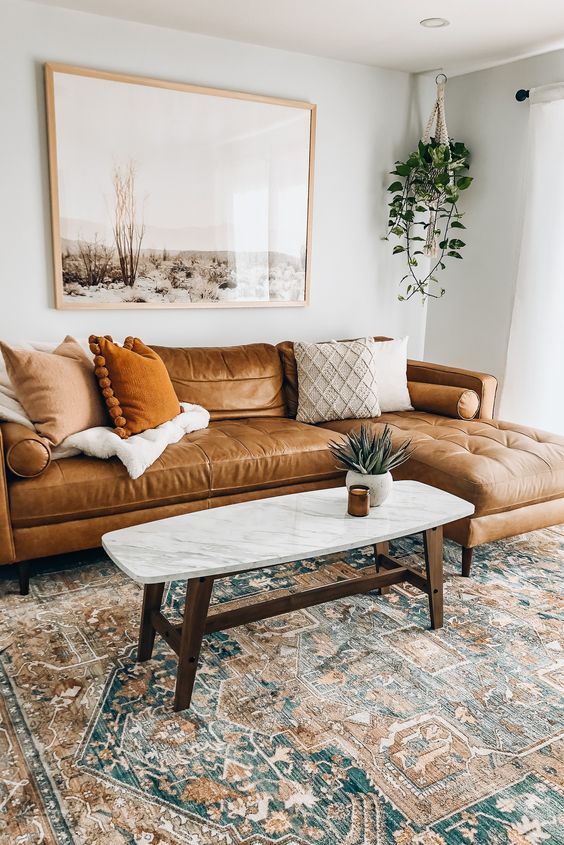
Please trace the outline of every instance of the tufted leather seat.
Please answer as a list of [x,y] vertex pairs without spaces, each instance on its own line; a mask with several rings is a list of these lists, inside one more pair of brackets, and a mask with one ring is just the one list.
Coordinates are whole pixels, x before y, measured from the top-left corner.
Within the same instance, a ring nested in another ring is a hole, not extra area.
[[[469,420],[452,419],[424,412],[386,413],[370,422],[381,427],[387,423],[391,426],[394,444],[411,438],[414,449],[413,457],[396,471],[395,477],[419,480],[448,491],[472,502],[476,508],[476,516],[499,512],[561,498],[564,493],[564,437],[502,421],[487,419]],[[344,433],[361,426],[363,420],[345,420],[320,424],[325,428]]]
[[117,459],[103,461],[83,456],[56,461],[39,477],[15,480],[10,487],[12,521],[15,528],[20,528],[123,513],[136,509],[147,509],[204,500],[209,497],[342,478],[344,473],[338,469],[326,446],[335,433],[283,418],[266,417],[213,422],[208,429],[185,436],[180,442],[169,446],[158,460],[137,480],[130,479]]
[[178,443],[169,446],[157,461],[137,480],[130,479],[117,457],[104,461],[84,456],[78,456],[52,462],[45,472],[36,478],[16,479],[10,484],[10,506],[14,528],[18,528],[65,522],[69,520],[101,517],[160,506],[206,498],[210,488],[209,466],[205,454],[186,436]]
[[209,430],[197,442],[208,459],[211,469],[210,491],[213,496],[315,481],[322,482],[329,479],[342,478],[344,473],[338,469],[327,447],[328,442],[335,437],[334,433],[284,418],[252,418],[212,423]]

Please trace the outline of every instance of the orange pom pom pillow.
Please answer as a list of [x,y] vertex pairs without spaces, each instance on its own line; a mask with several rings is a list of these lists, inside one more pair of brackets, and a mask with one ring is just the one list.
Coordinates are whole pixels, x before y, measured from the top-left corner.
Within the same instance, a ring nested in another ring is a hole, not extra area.
[[181,412],[180,404],[163,361],[153,350],[137,338],[127,337],[122,348],[110,338],[92,335],[89,339],[90,348],[94,355],[95,374],[117,433],[122,438],[150,429],[170,420]]

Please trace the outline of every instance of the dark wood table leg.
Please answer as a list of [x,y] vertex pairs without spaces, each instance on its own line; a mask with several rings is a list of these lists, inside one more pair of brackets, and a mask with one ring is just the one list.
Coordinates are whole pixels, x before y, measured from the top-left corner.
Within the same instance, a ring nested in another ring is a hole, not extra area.
[[213,577],[203,577],[187,581],[187,587],[185,609],[180,638],[180,647],[175,695],[173,709],[179,711],[186,709],[190,705],[202,640],[204,634],[209,605],[214,581]]
[[426,571],[429,590],[429,605],[432,629],[442,628],[443,622],[443,528],[441,526],[425,531],[423,536],[424,542]]
[[[374,545],[374,549],[376,572],[379,573],[380,571],[380,567],[378,558],[380,554],[388,555],[389,551],[389,544],[386,540],[386,542],[377,543]],[[380,587],[378,591],[381,596],[389,592],[390,588],[388,585],[384,587]]]
[[137,662],[143,662],[151,658],[153,650],[155,635],[155,629],[151,620],[151,615],[154,610],[160,610],[165,583],[159,583],[155,584],[145,584],[144,589],[142,612],[137,651]]

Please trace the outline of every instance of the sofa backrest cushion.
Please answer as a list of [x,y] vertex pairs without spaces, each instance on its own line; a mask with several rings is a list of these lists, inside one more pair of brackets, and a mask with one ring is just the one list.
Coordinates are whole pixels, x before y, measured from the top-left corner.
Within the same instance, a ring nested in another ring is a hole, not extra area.
[[275,346],[264,343],[257,343],[230,347],[191,347],[187,348],[152,346],[165,364],[179,400],[201,405],[209,411],[212,420],[260,417],[278,417],[287,415],[283,389],[283,372],[279,354]]
[[298,383],[297,366],[294,351],[294,341],[284,341],[277,344],[277,348],[283,368],[283,384],[286,403],[287,415],[292,418],[296,418],[298,403]]

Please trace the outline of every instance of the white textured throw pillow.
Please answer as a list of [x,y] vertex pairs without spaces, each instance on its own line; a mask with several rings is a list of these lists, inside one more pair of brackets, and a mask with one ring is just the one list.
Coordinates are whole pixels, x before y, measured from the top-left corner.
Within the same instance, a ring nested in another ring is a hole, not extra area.
[[298,378],[298,406],[296,419],[301,422],[312,423],[342,419],[375,417],[380,415],[376,370],[376,345],[363,340],[316,343],[295,342],[294,347]]
[[413,410],[407,383],[407,352],[408,336],[399,339],[384,341],[372,341],[376,351],[376,375],[378,387],[378,396],[381,413]]

